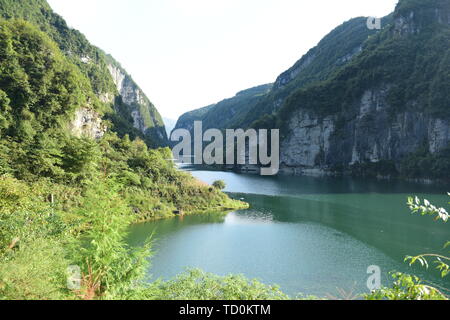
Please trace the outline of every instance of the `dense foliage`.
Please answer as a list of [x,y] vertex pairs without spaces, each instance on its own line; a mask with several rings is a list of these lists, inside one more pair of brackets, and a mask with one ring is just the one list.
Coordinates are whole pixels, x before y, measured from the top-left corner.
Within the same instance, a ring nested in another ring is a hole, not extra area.
[[249,280],[241,276],[232,275],[223,277],[205,273],[199,270],[191,270],[170,281],[166,282],[159,281],[152,284],[149,287],[136,292],[136,298],[140,299],[144,298],[154,300],[287,300],[288,296],[282,293],[277,287],[264,285],[256,280]]
[[[44,0],[0,0],[0,11],[5,20],[0,20],[0,299],[243,299],[288,299],[275,287],[271,287],[237,276],[220,277],[193,270],[167,282],[157,281],[149,284],[145,275],[151,251],[151,238],[141,248],[130,247],[126,241],[128,227],[132,223],[151,219],[170,218],[176,215],[224,211],[228,209],[246,208],[246,204],[232,200],[219,191],[226,186],[219,180],[212,186],[201,183],[188,174],[175,169],[169,149],[148,149],[150,142],[140,139],[140,133],[132,128],[127,105],[118,96],[115,103],[118,110],[112,113],[111,106],[98,98],[103,93],[110,93],[114,86],[106,69],[106,61],[103,53],[89,44],[81,34],[68,28],[63,20],[53,13]],[[384,289],[368,297],[374,299],[406,299],[445,298],[438,290],[424,286],[414,277],[399,275],[394,288]],[[96,140],[84,135],[74,136],[69,129],[75,112],[81,108],[95,110],[99,116],[108,114],[116,132],[110,130]],[[447,212],[416,200],[410,202],[411,209],[422,214],[436,214],[443,220],[449,219]],[[449,270],[446,257],[427,254],[409,258],[410,263],[419,262],[425,265],[428,258],[437,258],[437,266],[444,276]],[[80,277],[74,280],[75,287],[68,286],[68,266],[80,271]],[[95,63],[84,63],[82,57],[95,58]],[[245,97],[245,93],[240,97],[251,100],[256,97],[254,92]],[[25,21],[10,18],[23,18],[34,23],[37,27]],[[446,70],[447,55],[441,64]],[[436,79],[435,87],[439,90],[440,82]],[[446,77],[445,72],[438,73],[439,77]]]
[[[103,52],[99,49],[91,45],[87,39],[82,34],[76,30],[69,28],[63,18],[54,13],[45,0],[0,0],[0,15],[6,19],[11,19],[15,18],[27,20],[37,26],[56,42],[63,53],[67,55],[71,62],[75,63],[90,80],[92,86],[97,94],[115,92],[115,86],[107,69]],[[93,59],[92,63],[83,63],[81,59],[83,57]]]
[[[191,175],[177,170],[171,160],[172,156],[169,149],[152,150],[139,138],[132,140],[124,132],[122,138],[112,131],[108,131],[100,138],[94,139],[87,134],[76,136],[70,131],[75,111],[82,109],[95,110],[99,116],[108,111],[108,105],[100,102],[89,80],[49,37],[29,23],[22,20],[0,20],[0,277],[0,299],[103,299],[126,298],[143,279],[150,251],[149,245],[136,249],[128,247],[125,241],[129,224],[145,220],[175,217],[175,213],[189,214],[243,208],[246,204],[232,200],[215,188],[196,181]],[[79,290],[68,290],[66,272],[69,265],[79,266],[82,277]]]
[[[134,86],[138,87],[131,78],[113,57],[107,55],[100,49],[94,46],[77,30],[69,28],[65,20],[54,12],[45,0],[0,0],[0,17],[8,20],[13,19],[23,19],[36,26],[55,42],[63,54],[85,77],[89,81],[95,95],[110,106],[106,116],[117,129],[121,137],[125,134],[136,135],[147,142],[150,147],[167,146],[167,138],[161,117],[154,105],[149,101],[147,97],[143,97],[145,101],[142,105],[132,106],[127,106],[122,103],[116,106],[115,102],[121,100],[115,84],[107,66],[111,65],[119,67],[122,72],[127,75],[127,80]],[[145,120],[145,125],[149,128],[148,132],[141,132],[133,127],[134,121],[130,115],[133,110],[139,110]],[[128,111],[125,115],[123,111]]]
[[[267,122],[267,118],[272,116],[283,104],[284,100],[292,93],[299,88],[304,88],[326,79],[338,69],[346,65],[354,55],[358,54],[363,44],[369,37],[378,31],[366,28],[366,18],[360,17],[348,21],[338,27],[321,40],[319,44],[307,53],[288,70],[279,76],[274,85],[265,85],[242,91],[236,97],[222,101],[213,106],[196,110],[186,114],[181,117],[177,126],[187,128],[195,120],[203,120],[206,127],[223,129],[234,128],[261,127],[262,124]],[[392,18],[387,16],[382,23],[388,23]],[[270,123],[267,128],[274,127]]]
[[[150,252],[150,238],[145,246],[138,248],[130,248],[126,242],[128,224],[135,220],[135,216],[126,199],[122,196],[121,185],[115,179],[102,177],[95,181],[87,188],[82,189],[41,181],[33,183],[22,182],[12,178],[0,177],[0,299],[85,299],[171,299],[187,297],[199,297],[237,299],[270,298],[284,297],[277,289],[265,286],[255,281],[250,282],[240,277],[221,278],[197,273],[181,277],[167,283],[158,282],[147,284],[146,269]],[[68,267],[77,267],[81,277],[73,279],[78,286],[68,287]],[[204,284],[211,285],[210,290],[199,290],[200,281],[203,277]]]

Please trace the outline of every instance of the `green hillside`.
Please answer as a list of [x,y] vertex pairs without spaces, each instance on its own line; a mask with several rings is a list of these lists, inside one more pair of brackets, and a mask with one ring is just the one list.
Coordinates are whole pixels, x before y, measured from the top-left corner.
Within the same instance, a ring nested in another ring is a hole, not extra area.
[[[105,116],[117,127],[116,131],[122,135],[138,136],[147,142],[150,147],[167,146],[167,138],[162,120],[157,110],[146,96],[143,105],[123,105],[120,94],[108,69],[108,65],[120,65],[111,56],[107,56],[102,50],[90,44],[86,37],[77,30],[69,28],[65,20],[54,12],[45,0],[0,0],[0,17],[7,19],[22,19],[32,23],[56,42],[60,49],[70,62],[76,65],[81,72],[89,79],[92,88],[98,97],[104,102],[111,105],[110,111]],[[147,130],[139,130],[134,127],[134,121],[130,118],[131,111],[138,109],[142,113]],[[131,85],[138,87],[130,78]],[[113,112],[116,108],[119,112]]]
[[185,128],[192,131],[194,121],[202,121],[204,129],[214,128],[223,129],[239,127],[243,118],[246,117],[250,110],[262,100],[264,99],[272,87],[272,84],[268,84],[259,86],[239,92],[233,97],[222,101],[214,105],[209,106],[186,113],[180,117],[175,128]]
[[[367,18],[360,17],[349,20],[332,31],[320,41],[318,45],[307,53],[288,70],[283,73],[278,77],[273,85],[265,85],[243,91],[234,98],[224,100],[209,110],[208,114],[201,118],[195,117],[195,120],[203,120],[206,127],[211,128],[246,128],[250,126],[260,126],[268,120],[272,121],[273,116],[281,107],[289,95],[299,88],[304,88],[315,83],[326,79],[332,74],[347,64],[361,51],[364,43],[371,35],[375,34],[378,30],[369,30],[366,25]],[[197,114],[196,110],[181,116],[178,127],[184,127],[189,126],[190,115]],[[383,18],[383,25],[391,21],[391,16]]]
[[[102,101],[101,95],[113,85],[105,72],[105,86],[94,86],[95,77],[102,75],[101,68],[81,69],[77,59],[66,53],[42,28],[22,19],[10,19],[10,15],[27,13],[24,17],[37,21],[50,8],[43,2],[26,2],[29,6],[16,6],[18,1],[1,1],[4,19],[0,21],[0,300],[31,299],[99,299],[130,298],[135,293],[136,283],[142,279],[150,252],[150,244],[140,249],[131,249],[125,241],[129,224],[184,215],[206,213],[222,214],[228,210],[248,207],[243,202],[232,200],[218,189],[195,180],[190,174],[179,171],[171,161],[172,156],[169,149],[150,150],[142,138],[130,139],[126,131],[118,134],[111,122],[101,118],[113,112],[112,104]],[[78,264],[83,275],[82,291],[74,291],[67,287],[67,267]],[[98,50],[90,46],[83,49],[83,43],[72,42],[69,35],[67,43],[81,50]],[[160,288],[145,292],[163,294]]]

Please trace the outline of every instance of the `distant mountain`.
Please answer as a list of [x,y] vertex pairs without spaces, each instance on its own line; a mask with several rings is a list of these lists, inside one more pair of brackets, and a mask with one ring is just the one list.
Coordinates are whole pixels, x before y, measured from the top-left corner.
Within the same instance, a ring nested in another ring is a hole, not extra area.
[[[271,90],[255,102],[240,106],[247,111],[233,123],[225,122],[230,128],[280,128],[282,133],[281,148],[281,159],[282,171],[301,174],[337,174],[348,173],[357,175],[398,176],[417,178],[439,178],[450,179],[450,45],[450,0],[400,0],[393,14],[382,19],[382,30],[369,30],[366,18],[356,18],[346,22],[334,30],[289,69],[278,77]],[[214,119],[207,126],[222,128],[221,115],[228,111],[226,107],[218,112],[212,107],[201,119]],[[193,118],[185,115],[177,122],[179,127],[191,128]]]
[[[226,120],[226,127],[221,120],[229,118],[222,115],[232,113],[236,111],[235,99],[228,99],[221,103],[218,107],[212,108],[202,120],[209,119],[207,127],[230,128],[245,128],[250,126],[256,121],[276,113],[290,94],[297,89],[325,79],[338,68],[346,64],[362,50],[362,46],[369,36],[375,34],[378,30],[368,30],[367,25],[367,18],[359,17],[351,20],[338,27],[329,34],[315,47],[306,54],[289,69],[281,74],[276,80],[274,84],[262,86],[242,91],[246,97],[255,93],[256,99],[252,99],[250,102],[244,99],[239,99],[238,104],[240,112],[230,121]],[[180,117],[181,123],[176,127],[183,127],[187,128],[192,125],[186,122],[190,117],[189,113]],[[384,19],[384,22],[389,21],[389,17]]]
[[233,97],[209,106],[186,113],[180,117],[176,124],[176,128],[184,128],[189,130],[193,130],[193,125],[194,121],[202,121],[204,129],[214,128],[223,129],[238,127],[241,124],[242,120],[248,116],[248,112],[263,99],[264,99],[272,87],[272,84],[266,84],[242,91],[238,93]]
[[122,67],[110,56],[106,55],[103,51],[91,44],[81,33],[76,30],[69,28],[63,18],[53,12],[51,8],[45,0],[0,0],[0,17],[7,19],[23,19],[37,26],[53,40],[57,43],[60,49],[71,63],[75,64],[79,69],[90,81],[90,85],[101,102],[111,106],[111,112],[107,112],[104,116],[112,122],[119,135],[129,134],[132,138],[140,137],[146,141],[149,146],[155,147],[167,145],[168,141],[167,136],[162,119],[155,107]]

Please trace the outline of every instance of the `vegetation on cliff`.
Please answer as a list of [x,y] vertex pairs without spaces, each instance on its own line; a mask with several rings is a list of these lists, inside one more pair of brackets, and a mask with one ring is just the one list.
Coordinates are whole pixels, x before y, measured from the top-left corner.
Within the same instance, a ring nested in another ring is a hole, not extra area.
[[[247,204],[232,200],[215,188],[198,182],[190,175],[177,170],[171,160],[172,156],[169,149],[150,150],[141,139],[131,140],[127,134],[120,138],[114,131],[108,131],[96,140],[84,135],[78,137],[71,134],[70,125],[77,110],[92,109],[100,115],[108,111],[109,106],[99,100],[89,80],[47,35],[28,22],[21,20],[0,20],[0,27],[0,278],[0,299],[70,299],[119,298],[132,291],[132,284],[143,276],[149,251],[149,245],[139,249],[131,249],[125,244],[126,230],[130,223],[154,219],[174,217],[175,213],[188,214],[244,208]],[[82,282],[79,291],[68,290],[66,271],[71,264],[81,268]]]
[[[101,100],[102,95],[116,90],[107,69],[106,61],[102,52],[89,44],[81,34],[68,28],[63,20],[53,13],[44,0],[0,0],[0,14],[7,19],[0,21],[0,299],[243,299],[287,299],[278,289],[238,276],[219,277],[197,271],[191,271],[171,281],[149,283],[145,277],[151,251],[151,239],[141,248],[131,248],[126,241],[128,225],[135,222],[172,217],[176,215],[244,208],[246,204],[230,199],[219,190],[225,186],[219,180],[214,187],[196,181],[191,175],[178,171],[170,159],[172,155],[168,149],[150,149],[137,131],[128,131],[130,118],[117,117],[105,122],[105,126],[119,131],[109,130],[96,140],[82,135],[78,137],[71,134],[69,127],[77,110],[81,108],[95,111],[99,116],[114,113],[110,103]],[[393,289],[384,289],[369,298],[396,298],[409,299],[444,298],[438,291],[421,286],[416,279],[403,276]],[[413,210],[428,214],[444,214],[427,205],[423,205],[411,203]],[[71,270],[80,272],[80,278],[70,279],[66,273]],[[438,266],[443,273],[448,272],[448,265],[441,262]],[[423,262],[426,256],[411,258],[411,262]],[[83,62],[83,58],[95,59],[93,64]]]
[[[0,0],[0,17],[7,20],[14,19],[26,20],[42,31],[55,42],[66,59],[78,69],[90,83],[91,88],[97,97],[110,107],[105,116],[117,129],[118,134],[122,137],[126,134],[143,139],[149,146],[154,147],[167,146],[168,142],[160,114],[152,103],[145,97],[146,103],[138,106],[129,106],[124,104],[108,68],[109,65],[120,66],[111,56],[107,55],[100,49],[92,45],[82,33],[69,27],[64,19],[55,13],[45,0]],[[145,132],[138,130],[134,127],[134,121],[131,115],[130,107],[139,110],[145,119],[145,124],[149,129]],[[138,88],[132,79],[128,75],[130,84]],[[127,73],[120,67],[125,74]]]
[[212,128],[223,129],[236,128],[240,128],[242,124],[242,121],[252,109],[256,105],[262,100],[264,99],[272,87],[272,84],[268,84],[241,91],[233,97],[222,101],[216,104],[192,111],[188,112],[181,116],[177,122],[175,129],[181,128],[192,130],[194,121],[202,121],[202,123],[204,130]]
[[[371,176],[385,176],[422,179],[450,179],[450,161],[445,146],[433,147],[432,134],[422,134],[428,130],[435,129],[439,138],[448,136],[450,89],[450,53],[449,49],[450,37],[449,19],[450,15],[450,4],[444,0],[400,0],[393,14],[382,19],[382,30],[368,30],[367,19],[362,17],[349,20],[331,32],[291,68],[280,75],[270,91],[262,97],[233,123],[228,123],[229,128],[248,128],[281,129],[283,142],[287,142],[299,124],[291,123],[293,116],[301,112],[320,122],[328,116],[333,125],[331,138],[320,136],[330,145],[330,152],[320,151],[314,167],[336,173]],[[381,130],[392,128],[393,132],[411,116],[436,120],[435,128],[424,128],[416,146],[405,147],[398,155],[391,149],[402,149],[394,146],[387,152],[374,145],[374,139],[380,144],[395,146],[402,143],[400,138],[394,137],[388,142],[386,137],[373,132],[380,131],[380,121],[386,124]],[[362,97],[369,92],[383,92],[379,108],[366,116],[361,115]],[[212,107],[200,120],[213,119],[217,128],[222,128],[221,115],[230,112],[231,107],[218,111]],[[290,144],[281,149],[283,155],[293,153],[294,148],[304,148],[300,145]],[[363,137],[352,136],[356,126],[364,128]],[[305,139],[305,145],[323,149],[316,141]],[[305,161],[295,159],[286,166],[304,165]],[[369,147],[357,145],[367,137],[371,138]],[[183,118],[179,126],[191,127],[187,120],[199,120]],[[375,158],[366,155],[372,153],[377,153]],[[445,142],[449,138],[442,138],[439,143]],[[305,147],[305,154],[312,151]],[[249,104],[239,107],[244,110]]]

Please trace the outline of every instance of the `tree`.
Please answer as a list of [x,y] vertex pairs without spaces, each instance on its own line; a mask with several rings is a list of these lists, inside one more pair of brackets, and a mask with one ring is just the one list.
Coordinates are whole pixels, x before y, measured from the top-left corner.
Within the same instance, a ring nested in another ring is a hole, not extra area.
[[141,248],[131,248],[126,242],[128,226],[134,221],[129,208],[118,192],[118,185],[112,180],[98,180],[86,193],[81,206],[79,212],[86,220],[90,226],[85,236],[90,240],[88,244],[76,249],[77,263],[81,268],[82,274],[82,288],[78,293],[81,298],[88,300],[99,298],[110,298],[114,296],[123,294],[132,288],[136,281],[142,280],[148,263],[147,259],[150,254],[150,240]]
[[226,183],[222,180],[218,180],[213,183],[213,187],[219,190],[224,190],[226,187]]
[[[431,204],[428,200],[424,200],[423,204],[417,196],[415,199],[411,198],[408,199],[408,204],[413,213],[419,213],[424,216],[427,215],[435,216],[437,220],[441,220],[447,223],[450,217],[449,213],[443,208],[438,208]],[[405,261],[410,261],[411,266],[417,262],[421,263],[421,265],[428,268],[429,264],[428,259],[432,259],[437,266],[436,268],[441,272],[442,277],[446,277],[450,273],[450,269],[449,265],[450,261],[450,257],[445,256],[437,254],[424,254],[414,257],[407,257]],[[444,245],[444,249],[450,247],[450,241]],[[450,192],[448,195],[450,196]]]

